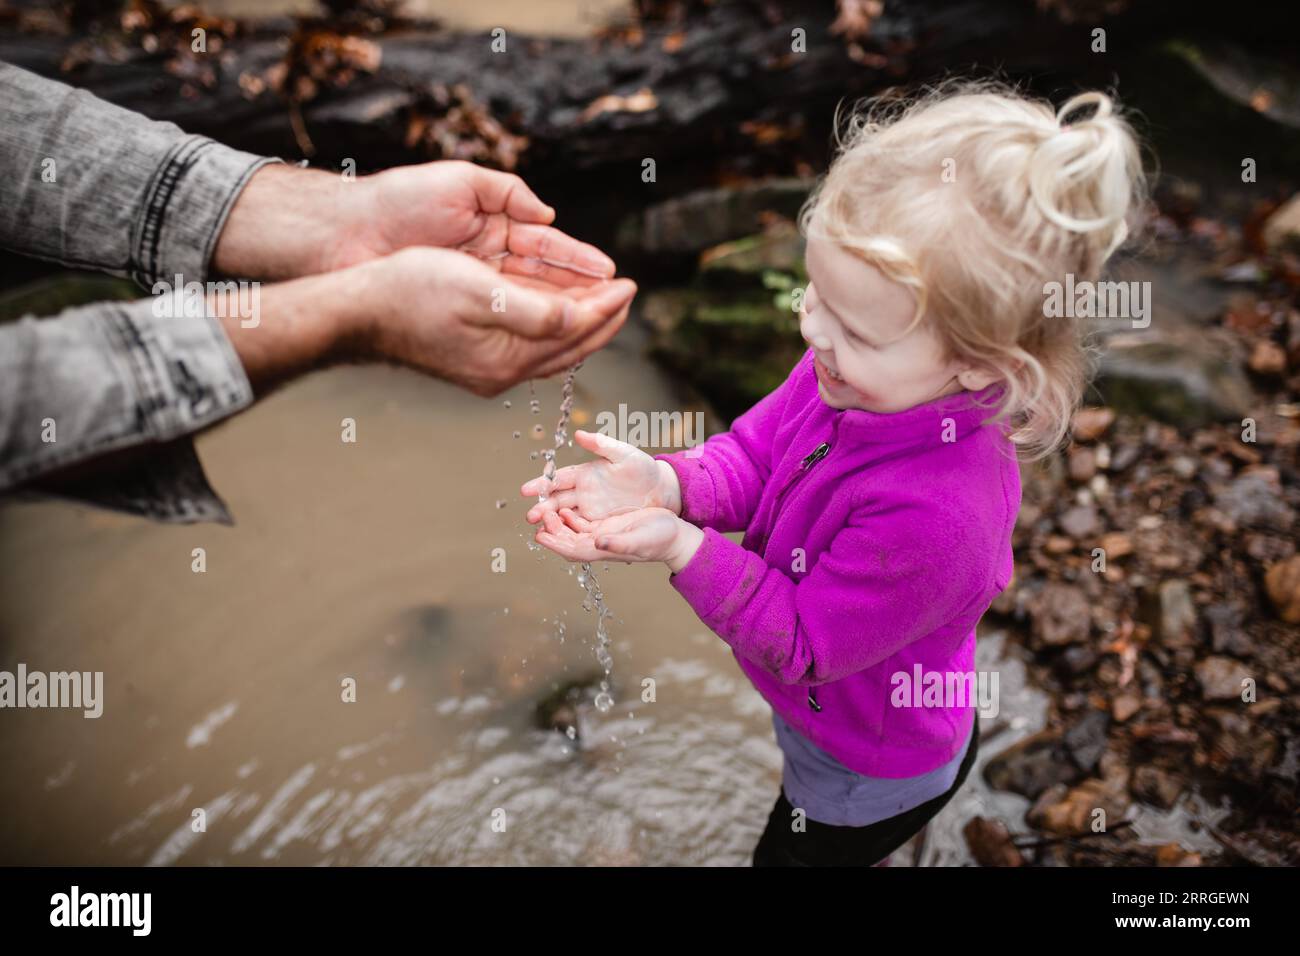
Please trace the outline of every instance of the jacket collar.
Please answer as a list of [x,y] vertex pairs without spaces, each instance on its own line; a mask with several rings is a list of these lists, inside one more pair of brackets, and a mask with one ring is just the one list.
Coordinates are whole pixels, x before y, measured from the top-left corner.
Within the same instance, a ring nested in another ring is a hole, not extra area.
[[[932,447],[959,441],[978,429],[998,413],[998,401],[1005,387],[1000,382],[977,392],[964,391],[927,402],[899,412],[883,413],[859,409],[834,410],[838,418],[837,435],[856,444],[892,444],[902,446]],[[819,392],[815,392],[815,400],[824,405]]]

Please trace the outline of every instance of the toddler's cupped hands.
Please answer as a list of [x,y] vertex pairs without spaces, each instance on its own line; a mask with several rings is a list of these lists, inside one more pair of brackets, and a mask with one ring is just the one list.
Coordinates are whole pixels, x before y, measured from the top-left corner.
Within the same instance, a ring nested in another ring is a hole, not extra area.
[[704,538],[702,530],[665,508],[651,507],[625,512],[594,521],[584,518],[570,507],[543,511],[535,541],[570,561],[585,562],[600,560],[617,560],[627,562],[664,561],[674,573],[681,570],[695,554]]
[[602,434],[578,430],[573,437],[581,447],[599,456],[596,460],[559,469],[550,483],[544,476],[530,480],[521,487],[522,496],[536,496],[544,493],[548,496],[530,509],[526,516],[529,523],[535,524],[562,508],[569,508],[591,521],[644,508],[667,509],[670,514],[681,513],[680,486],[672,467],[666,462],[657,460],[634,446]]

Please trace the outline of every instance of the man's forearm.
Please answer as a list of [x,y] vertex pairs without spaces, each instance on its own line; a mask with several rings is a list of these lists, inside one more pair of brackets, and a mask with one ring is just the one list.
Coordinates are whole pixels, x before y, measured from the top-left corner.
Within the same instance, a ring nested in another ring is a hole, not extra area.
[[[361,266],[259,287],[257,323],[252,325],[247,316],[219,315],[226,333],[255,392],[260,397],[278,385],[303,373],[348,358],[364,357],[367,319],[363,303],[374,303],[373,267]],[[222,302],[209,298],[209,308],[215,315]]]
[[212,269],[222,275],[269,281],[291,279],[327,271],[334,258],[336,237],[346,227],[351,191],[362,188],[358,182],[345,182],[340,175],[276,163],[259,169],[243,189],[230,212],[213,253]]

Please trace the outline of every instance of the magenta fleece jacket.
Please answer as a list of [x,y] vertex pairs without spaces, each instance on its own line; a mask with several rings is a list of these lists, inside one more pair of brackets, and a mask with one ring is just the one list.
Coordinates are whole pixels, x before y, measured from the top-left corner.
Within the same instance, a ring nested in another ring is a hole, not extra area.
[[[975,624],[1011,578],[1013,564],[1010,539],[1020,500],[1019,469],[1003,426],[987,422],[998,385],[979,393],[964,392],[892,414],[830,408],[820,398],[810,349],[782,385],[737,419],[730,430],[695,448],[656,457],[671,463],[682,485],[682,517],[704,529],[704,540],[694,557],[669,580],[709,628],[730,645],[743,671],[776,712],[809,740],[857,773],[886,778],[915,777],[954,758],[975,720],[973,701],[957,706],[891,706],[892,675],[947,674],[974,670]],[[721,533],[744,530],[739,545]]]

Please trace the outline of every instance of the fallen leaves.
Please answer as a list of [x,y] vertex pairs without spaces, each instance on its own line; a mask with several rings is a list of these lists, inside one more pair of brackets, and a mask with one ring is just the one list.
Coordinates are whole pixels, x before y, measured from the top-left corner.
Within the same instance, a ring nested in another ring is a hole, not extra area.
[[581,122],[589,122],[596,117],[605,113],[641,113],[657,109],[658,99],[648,87],[643,87],[634,93],[627,95],[608,94],[600,97],[586,107],[580,117]]

